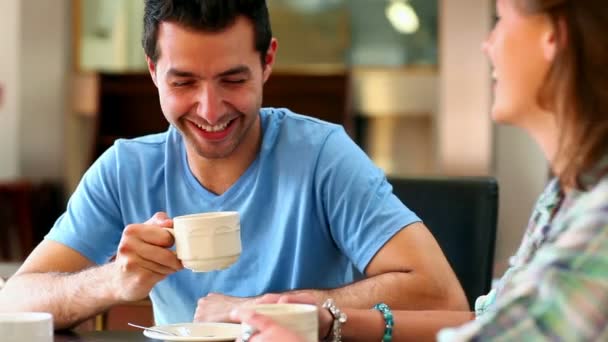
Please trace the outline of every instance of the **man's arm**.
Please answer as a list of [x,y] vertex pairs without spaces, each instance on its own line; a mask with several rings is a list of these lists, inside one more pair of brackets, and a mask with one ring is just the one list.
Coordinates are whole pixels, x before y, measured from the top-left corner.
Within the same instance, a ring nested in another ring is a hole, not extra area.
[[423,224],[418,222],[410,225],[400,231],[381,248],[369,264],[365,272],[368,278],[341,288],[328,290],[303,290],[294,292],[306,292],[312,294],[318,299],[318,303],[322,303],[326,298],[333,298],[340,306],[347,307],[368,309],[379,302],[384,302],[396,310],[469,310],[463,290],[454,273],[433,236]]
[[6,284],[0,294],[0,311],[40,311],[53,313],[55,329],[68,328],[113,306],[120,303],[140,300],[146,297],[154,285],[170,274],[183,268],[176,256],[166,248],[173,244],[173,237],[161,227],[172,227],[172,221],[163,213],[158,213],[144,224],[134,224],[126,227],[119,244],[115,261],[101,266],[94,267],[92,262],[74,250],[54,241],[45,240],[35,249],[15,275]]
[[49,312],[53,314],[55,328],[65,328],[70,327],[106,309],[117,302],[109,281],[111,264],[95,268],[93,263],[72,249],[53,241],[44,240],[31,254],[17,273],[7,282],[5,287],[0,294],[0,311],[38,311]]
[[[413,223],[400,231],[381,248],[371,261],[366,270],[367,279],[337,289],[323,290],[312,289],[291,291],[283,294],[296,294],[306,293],[315,297],[319,305],[328,298],[332,298],[342,307],[368,309],[379,302],[384,302],[396,310],[446,310],[465,311],[469,310],[463,290],[442,252],[432,235],[422,223]],[[194,319],[196,321],[230,321],[229,314],[232,309],[245,304],[254,302],[259,298],[238,298],[215,294],[211,294],[199,300]],[[267,295],[264,300],[272,302],[273,298]],[[281,295],[276,294],[276,299]]]

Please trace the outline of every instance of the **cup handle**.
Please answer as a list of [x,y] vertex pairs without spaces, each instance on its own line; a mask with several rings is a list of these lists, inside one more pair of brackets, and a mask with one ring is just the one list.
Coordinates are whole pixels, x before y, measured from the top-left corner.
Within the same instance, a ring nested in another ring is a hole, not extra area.
[[170,233],[174,239],[175,241],[175,233],[173,229],[171,228],[162,227],[162,229]]
[[[173,237],[174,242],[173,246],[174,245],[176,244],[176,240],[175,233],[174,229],[170,228],[163,227],[161,228],[171,234],[172,238]],[[176,255],[177,255],[177,252],[175,251],[171,251]]]

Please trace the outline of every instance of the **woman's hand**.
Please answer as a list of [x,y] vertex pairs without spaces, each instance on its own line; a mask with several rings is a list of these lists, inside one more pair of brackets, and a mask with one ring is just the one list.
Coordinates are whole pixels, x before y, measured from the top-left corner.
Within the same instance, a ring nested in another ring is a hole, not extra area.
[[301,293],[299,294],[267,294],[255,300],[256,304],[279,303],[296,303],[317,305],[318,309],[319,335],[319,340],[329,335],[333,321],[333,317],[328,310],[321,307],[317,302],[315,297],[306,293]]
[[230,316],[234,320],[247,324],[256,330],[246,341],[251,342],[280,341],[287,342],[304,342],[303,339],[290,330],[280,325],[268,317],[249,309],[241,308],[232,311]]

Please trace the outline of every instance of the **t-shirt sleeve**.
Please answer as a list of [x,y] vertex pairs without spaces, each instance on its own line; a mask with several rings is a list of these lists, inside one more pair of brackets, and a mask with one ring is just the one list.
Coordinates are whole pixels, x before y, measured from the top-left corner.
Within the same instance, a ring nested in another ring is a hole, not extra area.
[[65,212],[61,215],[45,238],[65,245],[75,250],[93,262],[99,264],[106,263],[116,252],[116,248],[120,240],[123,228],[119,203],[119,197],[117,173],[118,164],[116,154],[116,144],[110,148],[87,170],[69,201]]
[[341,127],[329,134],[320,152],[315,173],[315,181],[326,218],[330,227],[331,235],[337,245],[350,259],[362,273],[375,255],[385,244],[392,237],[404,227],[421,220],[392,193],[392,187],[387,181],[385,175],[348,136]]

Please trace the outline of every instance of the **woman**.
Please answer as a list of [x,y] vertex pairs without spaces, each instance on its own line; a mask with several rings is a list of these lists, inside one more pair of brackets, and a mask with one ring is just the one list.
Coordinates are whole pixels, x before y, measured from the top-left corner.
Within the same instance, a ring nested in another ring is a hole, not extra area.
[[[498,22],[482,48],[494,65],[495,95],[492,114],[494,121],[517,126],[525,130],[538,143],[556,175],[539,198],[521,245],[505,275],[490,293],[477,299],[475,312],[395,311],[393,332],[385,328],[385,317],[376,310],[343,309],[349,319],[340,327],[343,340],[393,341],[430,339],[449,340],[490,340],[498,338],[516,341],[545,339],[556,340],[608,340],[608,195],[608,51],[608,7],[604,0],[497,0]],[[234,312],[234,317],[259,329],[248,341],[299,341],[297,337],[266,318],[245,310]],[[328,310],[320,309],[320,334],[331,334],[333,318]],[[281,301],[315,302],[310,298],[285,297]]]

